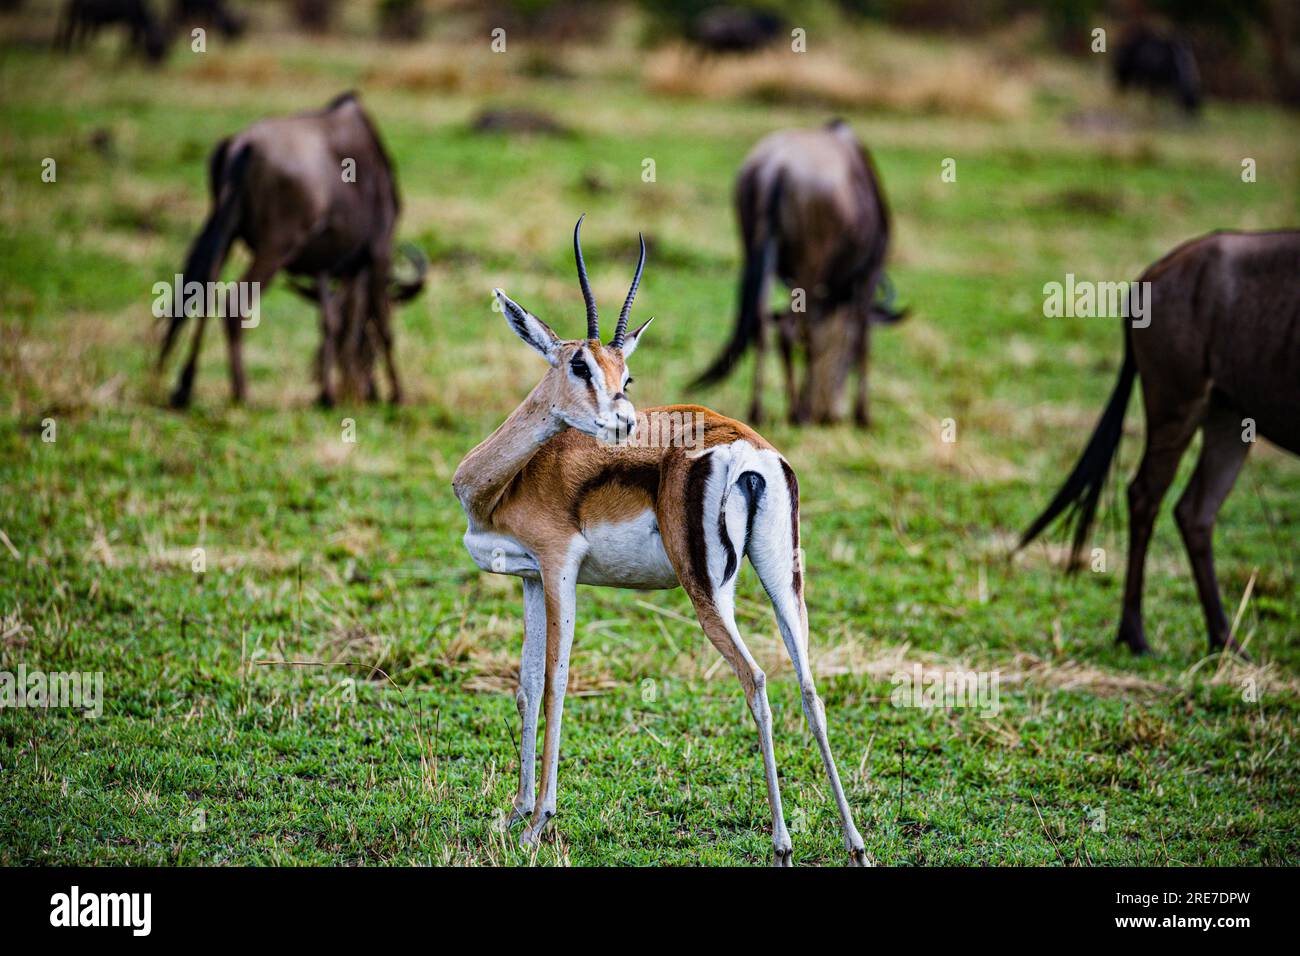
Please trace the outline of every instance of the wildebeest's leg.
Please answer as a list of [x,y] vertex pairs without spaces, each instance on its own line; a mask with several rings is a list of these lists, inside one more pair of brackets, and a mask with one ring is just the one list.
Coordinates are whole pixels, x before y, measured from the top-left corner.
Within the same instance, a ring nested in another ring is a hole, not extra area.
[[1186,404],[1169,412],[1156,408],[1147,400],[1147,439],[1142,462],[1128,489],[1130,535],[1122,615],[1117,640],[1127,644],[1134,653],[1144,653],[1149,649],[1144,632],[1141,608],[1145,558],[1156,516],[1161,502],[1176,473],[1179,461],[1200,422],[1204,402]]
[[755,358],[751,405],[749,415],[750,424],[756,426],[761,425],[763,414],[762,394],[767,348],[768,327],[769,322],[767,309],[760,308],[755,338]]
[[369,304],[370,286],[368,270],[362,270],[347,283],[340,333],[340,348],[338,360],[346,394],[351,399],[373,400],[373,355],[369,345]]
[[390,403],[399,405],[404,397],[392,353],[393,339],[391,324],[391,310],[388,294],[388,268],[375,266],[370,272],[370,293],[371,307],[383,351],[385,366],[390,385]]
[[[813,304],[807,311],[791,314],[790,345],[792,357],[788,371],[789,386],[792,398],[790,420],[791,424],[802,425],[810,421],[812,404],[813,370],[815,351],[815,326],[823,319],[823,310]],[[801,346],[804,363],[802,384],[798,383],[793,353]]]
[[851,302],[837,306],[821,306],[807,322],[805,376],[801,397],[803,421],[818,424],[829,424],[841,420],[847,410],[845,386],[857,339],[855,316]]
[[336,396],[334,385],[336,358],[336,346],[339,335],[340,311],[342,292],[337,295],[331,292],[328,273],[321,273],[317,280],[321,317],[321,375],[318,402],[322,407],[331,407],[335,404]]
[[815,324],[821,319],[821,310],[815,308],[810,312],[806,312],[797,315],[797,344],[802,345],[803,355],[803,380],[801,385],[797,387],[798,396],[791,420],[792,424],[802,425],[810,422],[812,399],[813,377]]
[[547,635],[545,598],[543,586],[539,578],[523,578],[524,607],[524,638],[516,700],[521,719],[520,764],[519,786],[514,801],[510,824],[527,820],[536,804],[535,781],[536,748],[539,711],[544,691]]
[[171,394],[170,401],[171,406],[175,408],[186,408],[190,404],[197,363],[201,348],[201,343],[207,321],[206,312],[201,312],[198,316],[194,333],[192,338],[190,350],[177,385]]
[[246,378],[242,362],[242,317],[237,314],[228,314],[223,318],[229,358],[229,371],[232,393],[232,401],[236,404],[245,403],[247,396]]
[[853,308],[855,326],[852,357],[856,378],[856,393],[854,409],[854,423],[861,427],[869,427],[870,417],[868,383],[868,368],[870,352],[871,318],[871,303],[874,296],[874,284],[870,284],[867,288],[860,288],[855,297]]
[[333,305],[335,316],[333,343],[333,358],[337,376],[334,397],[349,400],[359,398],[360,391],[357,385],[356,356],[354,328],[354,316],[356,312],[356,289],[358,280],[356,276],[340,278],[338,291],[334,295]]
[[[233,403],[242,404],[246,399],[247,393],[246,378],[242,361],[242,316],[236,314],[226,316],[225,323],[229,360]],[[254,259],[240,279],[241,286],[246,290],[257,288],[259,297],[281,266],[290,259],[290,254],[281,250],[264,249],[256,253]]]
[[1241,415],[1218,399],[1212,399],[1202,432],[1202,445],[1196,469],[1174,511],[1189,557],[1206,620],[1211,650],[1227,646],[1232,650],[1240,650],[1235,639],[1229,640],[1229,623],[1224,612],[1215,573],[1213,554],[1213,531],[1217,514],[1232,488],[1251,446],[1241,436]]
[[788,311],[775,318],[778,334],[778,341],[784,374],[788,417],[791,422],[796,422],[798,396],[794,359],[797,317]]

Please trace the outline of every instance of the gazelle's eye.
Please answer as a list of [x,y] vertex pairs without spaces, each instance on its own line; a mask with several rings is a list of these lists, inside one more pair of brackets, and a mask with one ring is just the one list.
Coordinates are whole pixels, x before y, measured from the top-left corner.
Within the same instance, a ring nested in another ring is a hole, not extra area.
[[622,390],[626,392],[634,381],[635,378],[629,377],[624,384]]
[[579,356],[575,356],[570,363],[571,372],[578,378],[585,381],[589,381],[591,377],[590,369],[587,363]]

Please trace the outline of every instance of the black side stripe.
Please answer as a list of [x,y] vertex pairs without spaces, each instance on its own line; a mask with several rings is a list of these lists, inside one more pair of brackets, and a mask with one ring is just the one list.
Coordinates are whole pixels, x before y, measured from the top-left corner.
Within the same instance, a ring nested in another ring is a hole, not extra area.
[[707,548],[703,525],[705,494],[713,466],[711,453],[699,456],[690,466],[685,483],[685,503],[690,561],[693,574],[699,582],[709,582]]
[[581,509],[587,498],[595,492],[606,486],[615,485],[640,489],[646,494],[652,507],[658,497],[660,481],[660,468],[658,464],[632,464],[607,465],[580,486],[570,506],[570,519],[576,525],[581,525]]
[[725,551],[726,561],[724,573],[721,583],[726,583],[736,571],[737,564],[736,552],[728,536],[725,522],[726,508],[726,491],[720,504],[718,519],[718,534]]
[[[743,541],[740,550],[742,554],[746,552],[758,505],[764,491],[766,482],[761,475],[752,471],[746,471],[738,478],[736,486],[744,497],[747,505],[747,515]],[[725,522],[727,495],[731,489],[725,489],[719,511],[718,530],[726,555],[726,563],[722,583],[726,583],[735,574],[738,567],[737,553],[728,535]]]

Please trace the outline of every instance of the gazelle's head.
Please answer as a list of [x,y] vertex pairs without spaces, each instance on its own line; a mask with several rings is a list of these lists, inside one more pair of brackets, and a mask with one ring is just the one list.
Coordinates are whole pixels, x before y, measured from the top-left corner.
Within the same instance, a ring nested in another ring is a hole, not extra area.
[[579,281],[586,307],[587,336],[580,340],[562,340],[542,321],[514,302],[499,289],[493,291],[514,332],[546,359],[551,368],[533,393],[533,397],[549,402],[551,414],[569,426],[607,442],[616,442],[631,435],[635,428],[635,409],[625,393],[631,380],[626,364],[652,320],[648,320],[631,334],[626,333],[628,321],[645,262],[645,242],[641,237],[639,262],[612,338],[608,344],[601,343],[596,308],[580,246],[581,217],[574,229],[574,248]]

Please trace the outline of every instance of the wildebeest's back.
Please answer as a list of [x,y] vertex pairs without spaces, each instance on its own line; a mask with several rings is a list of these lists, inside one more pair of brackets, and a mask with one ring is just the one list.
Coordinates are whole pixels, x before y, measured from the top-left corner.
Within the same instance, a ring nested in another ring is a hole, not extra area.
[[858,143],[846,127],[787,130],[772,134],[759,142],[742,167],[738,198],[744,197],[751,176],[753,202],[774,202],[773,221],[779,237],[776,270],[784,282],[841,301],[850,291],[848,279],[878,266],[883,253],[886,218],[872,172]]
[[1283,447],[1300,454],[1300,231],[1281,231],[1260,233],[1220,232],[1184,244],[1146,271],[1142,278],[1151,282],[1150,327],[1132,330],[1135,355],[1145,388],[1153,381],[1195,397],[1211,386],[1256,423],[1258,432]]
[[[290,272],[303,273],[338,270],[340,263],[363,259],[376,248],[386,249],[396,221],[396,195],[388,160],[359,104],[350,97],[341,97],[323,111],[259,121],[231,139],[225,150],[227,161],[247,149],[248,171],[245,180],[245,197],[256,197],[256,202],[246,201],[242,238],[255,250],[260,236],[313,236],[299,248],[289,266]],[[355,176],[344,179],[345,163],[355,163]]]

